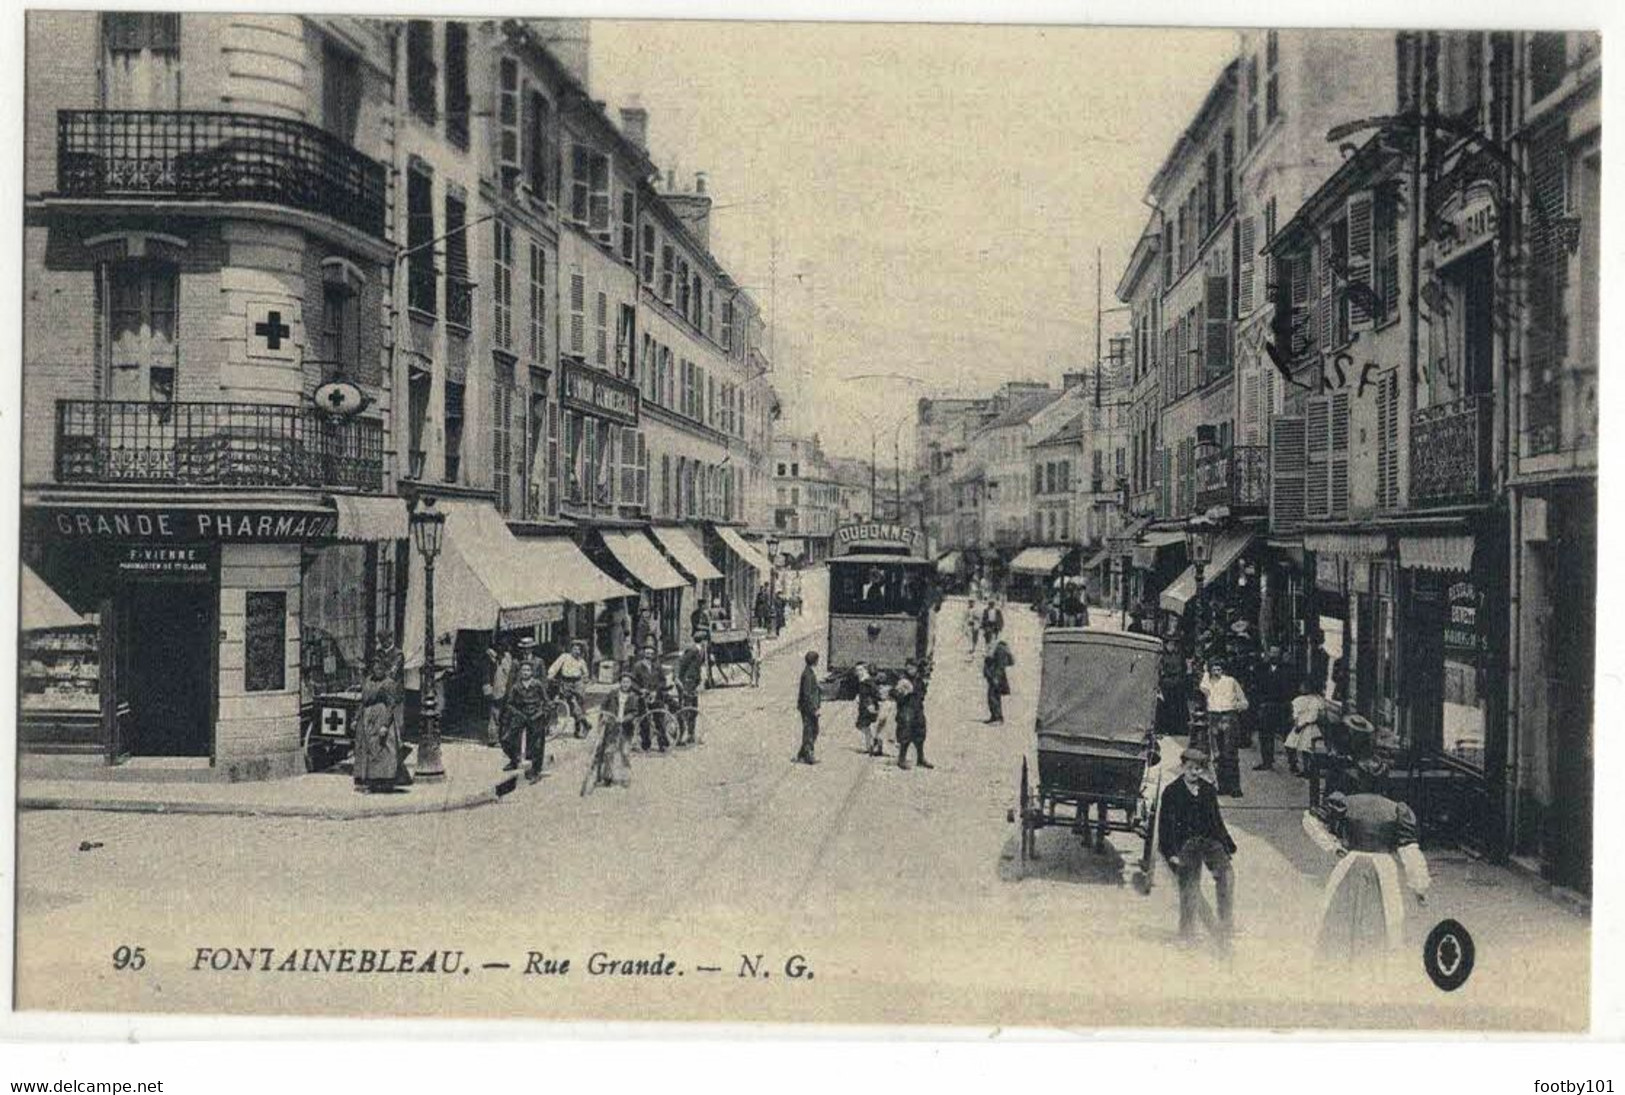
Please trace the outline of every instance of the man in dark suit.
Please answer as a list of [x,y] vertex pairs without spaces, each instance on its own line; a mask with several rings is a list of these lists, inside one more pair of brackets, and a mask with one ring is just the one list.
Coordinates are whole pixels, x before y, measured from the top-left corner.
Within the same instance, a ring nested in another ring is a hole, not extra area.
[[[1158,814],[1159,850],[1178,878],[1180,898],[1179,933],[1182,944],[1194,944],[1198,918],[1212,932],[1221,951],[1228,954],[1232,938],[1233,879],[1230,859],[1237,849],[1223,821],[1216,791],[1208,775],[1208,753],[1189,747],[1182,752],[1182,775],[1162,792]],[[1205,864],[1214,879],[1217,892],[1217,922],[1200,889],[1201,870]]]
[[819,712],[822,696],[816,669],[819,659],[818,652],[808,651],[805,656],[805,666],[800,679],[797,706],[802,725],[801,746],[794,760],[811,765],[818,762],[813,752],[819,729]]
[[703,659],[697,646],[689,646],[679,657],[676,668],[676,675],[681,697],[682,709],[679,719],[679,743],[696,744],[697,707],[703,667]]

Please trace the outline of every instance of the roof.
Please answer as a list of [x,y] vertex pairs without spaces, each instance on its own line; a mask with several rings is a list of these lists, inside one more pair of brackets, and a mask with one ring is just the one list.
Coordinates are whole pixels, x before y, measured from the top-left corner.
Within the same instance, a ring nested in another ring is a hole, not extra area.
[[1034,446],[1055,445],[1081,441],[1085,434],[1084,421],[1087,416],[1086,412],[1082,411],[1065,420],[1053,431],[1030,443]]
[[1160,232],[1148,222],[1114,291],[1115,296],[1120,302],[1128,303],[1145,272],[1153,268],[1153,261],[1160,251]]
[[1218,113],[1221,101],[1235,90],[1239,61],[1233,59],[1219,74],[1193,119],[1173,145],[1164,161],[1153,177],[1148,188],[1152,195],[1157,195],[1176,169],[1188,150],[1206,130],[1208,125]]
[[1019,394],[1012,398],[1009,407],[983,427],[983,431],[1024,425],[1041,410],[1061,397],[1062,392],[1051,390]]
[[1384,140],[1385,132],[1379,131],[1345,159],[1325,182],[1304,201],[1294,215],[1261,249],[1261,253],[1283,254],[1301,246],[1305,235],[1312,235],[1312,228],[1334,211],[1339,213],[1348,194],[1375,176],[1396,170],[1401,164],[1400,154]]

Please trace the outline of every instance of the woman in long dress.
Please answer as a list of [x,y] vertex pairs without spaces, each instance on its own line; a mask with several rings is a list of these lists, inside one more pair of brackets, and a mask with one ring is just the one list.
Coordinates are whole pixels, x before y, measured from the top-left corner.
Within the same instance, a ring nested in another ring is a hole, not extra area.
[[1322,960],[1348,962],[1379,957],[1404,944],[1404,899],[1400,889],[1399,868],[1403,868],[1407,885],[1422,904],[1432,883],[1426,862],[1419,848],[1417,820],[1410,807],[1377,793],[1380,765],[1368,759],[1355,772],[1360,789],[1352,795],[1328,794],[1324,807],[1304,814],[1303,827],[1316,846],[1340,857],[1326,885],[1317,935],[1316,953]]
[[360,728],[356,738],[353,757],[353,774],[357,789],[370,793],[391,790],[400,782],[403,774],[401,733],[397,713],[403,693],[386,655],[381,654],[375,658],[369,675],[362,687]]

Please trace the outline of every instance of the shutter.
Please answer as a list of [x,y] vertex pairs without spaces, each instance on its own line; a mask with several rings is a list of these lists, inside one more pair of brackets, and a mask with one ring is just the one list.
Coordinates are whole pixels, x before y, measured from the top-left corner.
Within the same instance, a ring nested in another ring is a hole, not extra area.
[[1388,398],[1385,418],[1382,424],[1382,436],[1386,442],[1387,460],[1382,470],[1389,507],[1398,508],[1401,504],[1399,469],[1399,446],[1400,442],[1399,423],[1400,403],[1399,370],[1390,370],[1387,380]]
[[1308,399],[1306,424],[1307,442],[1307,453],[1305,497],[1305,513],[1311,519],[1325,519],[1331,515],[1331,405],[1328,397],[1318,396]]
[[1243,380],[1242,405],[1242,428],[1243,444],[1254,445],[1258,443],[1260,424],[1259,408],[1260,391],[1263,379],[1257,370],[1249,370]]
[[536,121],[536,103],[531,90],[532,86],[528,80],[521,83],[519,91],[520,107],[519,162],[525,166],[528,184],[539,199],[543,196],[537,189],[542,180],[537,177],[537,169],[542,150],[535,147]]
[[1349,464],[1350,396],[1346,390],[1334,393],[1329,398],[1329,448],[1328,457],[1329,501],[1330,515],[1336,517],[1346,516],[1349,508]]
[[1272,532],[1293,530],[1302,525],[1306,515],[1306,472],[1307,468],[1306,423],[1302,416],[1279,416],[1272,421],[1270,427],[1270,528]]
[[1243,318],[1251,313],[1254,307],[1255,276],[1255,217],[1249,216],[1242,220],[1239,230],[1239,313]]
[[[1372,281],[1373,206],[1370,192],[1361,192],[1351,196],[1346,203],[1348,244],[1347,253],[1347,281],[1351,284],[1361,284],[1370,289]],[[1362,293],[1350,293],[1349,297],[1350,327],[1356,329],[1370,326],[1374,318],[1361,302],[1367,299]]]
[[1334,299],[1330,294],[1316,301],[1313,314],[1314,339],[1317,346],[1324,350],[1330,349],[1335,343],[1335,335],[1334,324],[1335,318]]
[[1292,336],[1291,357],[1295,361],[1308,354],[1314,346],[1314,337],[1310,299],[1311,269],[1310,254],[1305,252],[1292,257],[1288,264],[1290,283],[1290,299]]

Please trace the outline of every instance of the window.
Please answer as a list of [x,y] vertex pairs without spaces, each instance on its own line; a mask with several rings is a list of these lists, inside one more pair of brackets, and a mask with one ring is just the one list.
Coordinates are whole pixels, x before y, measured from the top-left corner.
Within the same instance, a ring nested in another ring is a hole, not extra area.
[[323,305],[319,352],[323,366],[324,379],[345,375],[354,376],[360,363],[360,312],[355,295],[346,285],[328,283],[323,286]]
[[627,379],[633,379],[635,374],[634,362],[635,340],[635,310],[632,305],[621,303],[618,310],[616,342],[616,367],[617,375]]
[[457,483],[460,478],[460,466],[464,421],[465,399],[465,384],[449,381],[445,384],[444,401],[444,419],[445,455],[444,478],[447,483]]
[[500,59],[497,97],[498,161],[502,184],[510,189],[518,180],[520,171],[520,143],[519,110],[520,80],[517,61],[505,56]]
[[1235,135],[1233,129],[1225,129],[1222,141],[1222,209],[1227,212],[1235,206],[1235,180],[1234,176],[1235,156]]
[[1219,221],[1219,152],[1210,150],[1205,157],[1203,187],[1203,218],[1201,235],[1204,239]]
[[179,14],[104,12],[101,17],[106,56],[103,91],[106,105],[111,109],[152,110],[174,110],[180,102]]
[[280,692],[286,687],[287,649],[287,593],[280,591],[249,591],[245,593],[243,646],[244,670],[244,689],[248,692]]
[[730,299],[725,299],[722,308],[721,346],[726,351],[731,351],[733,347],[734,309],[734,302]]
[[1558,88],[1565,77],[1567,64],[1566,34],[1562,32],[1537,32],[1530,35],[1528,58],[1531,101],[1538,101]]
[[492,295],[494,304],[493,344],[498,349],[511,352],[513,348],[513,231],[511,226],[497,219],[494,224],[494,266]]
[[661,477],[660,512],[665,515],[670,515],[672,511],[671,475],[672,471],[670,456],[664,453],[661,457]]
[[706,319],[705,326],[706,334],[714,340],[716,336],[716,302],[714,290],[708,289],[706,295]]
[[513,440],[512,427],[515,408],[516,385],[512,363],[498,360],[495,364],[493,391],[493,415],[492,420],[494,505],[501,514],[512,513],[518,492],[513,489]]
[[460,194],[447,193],[445,201],[445,222],[447,321],[467,332],[472,328],[472,287],[469,279],[467,234],[464,229],[466,217],[466,205]]
[[546,314],[546,252],[540,244],[532,241],[529,245],[529,352],[531,361],[542,362],[547,360],[545,348]]
[[434,25],[428,20],[409,20],[407,24],[407,76],[409,109],[422,120],[432,125],[437,118],[436,88],[437,68],[434,58]]
[[679,258],[677,265],[678,297],[677,306],[678,311],[686,318],[690,316],[690,308],[692,296],[692,287],[689,281],[688,266],[686,260]]
[[635,262],[636,233],[635,214],[635,196],[632,190],[622,190],[621,201],[620,253],[622,260],[630,264]]
[[126,260],[103,267],[107,284],[101,295],[107,309],[108,349],[106,395],[115,401],[166,402],[174,400],[177,363],[178,271],[173,265],[149,260]]
[[469,143],[468,33],[465,23],[449,21],[444,24],[445,93],[446,131],[448,140],[459,149],[467,150]]
[[595,353],[594,360],[597,365],[607,367],[609,363],[608,352],[608,309],[607,294],[598,291],[595,301]]
[[345,143],[354,145],[360,108],[361,87],[358,61],[353,55],[329,42],[324,42],[322,54],[322,119],[324,128]]
[[544,201],[554,201],[554,187],[557,159],[553,135],[551,104],[544,95],[532,88],[525,101],[525,113],[528,183],[535,198]]
[[576,223],[584,227],[605,243],[609,243],[609,164],[606,156],[578,143],[572,147],[572,196],[570,217]]
[[425,167],[415,163],[408,169],[408,307],[431,316],[437,314],[437,279],[432,242],[436,236],[434,217],[431,175]]
[[672,304],[674,299],[674,251],[670,244],[662,245],[661,256],[661,267],[660,296],[668,305]]
[[584,359],[585,351],[585,285],[584,276],[579,272],[572,272],[570,284],[570,354]]
[[1252,55],[1247,62],[1245,91],[1246,103],[1245,139],[1246,146],[1249,151],[1257,145],[1260,136],[1258,109],[1259,69],[1257,55]]
[[[1351,327],[1347,283],[1352,276],[1349,245],[1350,237],[1348,220],[1344,218],[1332,223],[1328,239],[1329,249],[1327,264],[1331,272],[1330,323],[1328,341],[1331,346],[1343,346],[1351,340]],[[1367,206],[1367,243],[1369,247],[1369,206]]]

